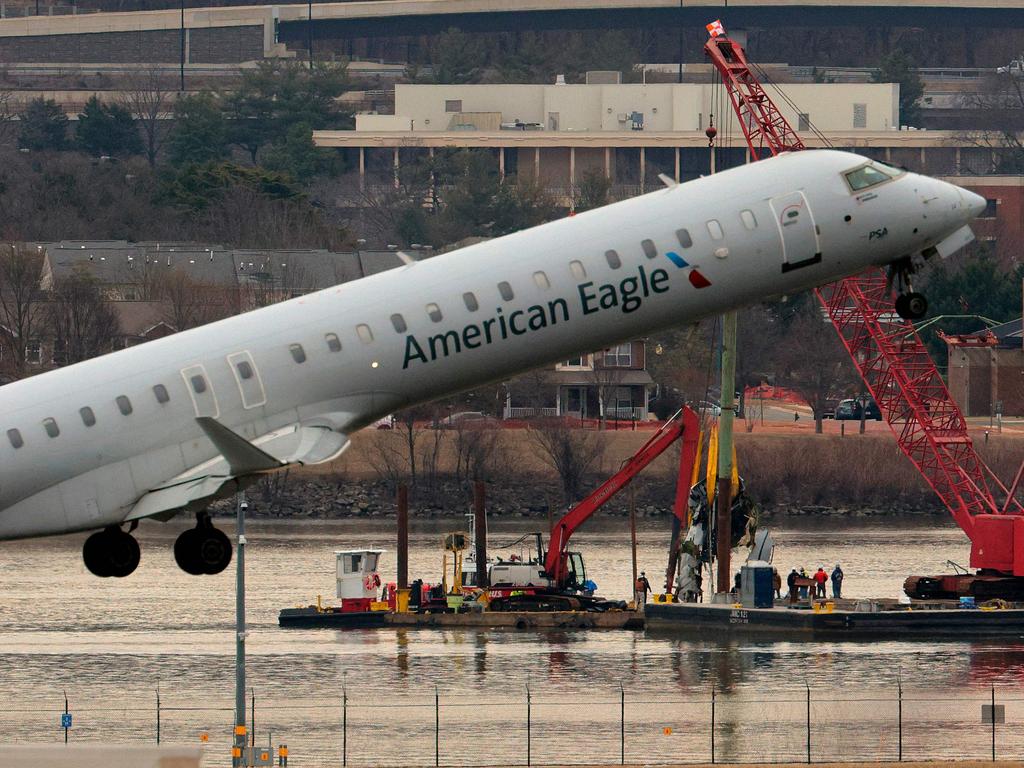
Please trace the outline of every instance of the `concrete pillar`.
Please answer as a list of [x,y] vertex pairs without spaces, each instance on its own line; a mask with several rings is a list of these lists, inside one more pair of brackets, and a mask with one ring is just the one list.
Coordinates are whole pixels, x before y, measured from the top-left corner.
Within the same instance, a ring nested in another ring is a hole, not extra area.
[[611,147],[605,147],[604,152],[604,171],[606,179],[611,180]]
[[678,146],[675,148],[674,161],[674,177],[676,182],[680,184],[681,178],[680,149]]
[[712,174],[716,173],[716,154],[713,147],[708,149],[710,156],[710,173]]
[[[184,42],[184,51],[185,49],[184,58],[186,64],[191,63],[190,54],[190,28],[186,27],[185,31]],[[77,8],[77,4],[75,7]]]
[[892,159],[891,147],[886,147],[885,150],[885,160],[887,163],[891,163]]
[[499,179],[503,181],[505,178],[505,147],[499,147]]
[[645,148],[641,146],[639,149],[639,162],[640,184],[640,190],[642,194],[645,191],[646,177],[646,161]]
[[358,161],[359,171],[359,187],[360,191],[365,191],[365,147],[359,147]]
[[958,145],[955,150],[955,171],[958,175],[961,171],[961,149]]
[[395,189],[400,188],[399,169],[399,148],[395,147],[393,151],[393,180]]
[[925,172],[927,167],[926,160],[926,151],[924,146],[922,146],[919,151],[920,153],[920,166],[919,171],[923,173]]
[[534,155],[534,179],[535,183],[540,183],[540,147],[536,147]]

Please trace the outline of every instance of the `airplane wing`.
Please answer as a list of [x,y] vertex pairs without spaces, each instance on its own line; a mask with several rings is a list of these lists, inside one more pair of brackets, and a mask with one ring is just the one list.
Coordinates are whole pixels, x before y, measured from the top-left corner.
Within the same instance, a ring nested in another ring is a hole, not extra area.
[[125,518],[125,522],[148,517],[167,519],[181,511],[198,511],[215,499],[231,496],[247,479],[250,483],[259,475],[291,465],[321,463],[337,456],[349,446],[349,437],[326,426],[294,424],[271,432],[250,441],[210,417],[198,417],[197,422],[220,453],[218,457],[185,471],[149,491],[139,499]]

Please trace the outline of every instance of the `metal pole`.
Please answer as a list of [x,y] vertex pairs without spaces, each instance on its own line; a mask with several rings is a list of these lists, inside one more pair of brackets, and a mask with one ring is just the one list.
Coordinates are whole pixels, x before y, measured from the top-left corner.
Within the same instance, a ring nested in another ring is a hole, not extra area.
[[[66,723],[68,722],[66,716],[64,720],[65,724],[63,725],[64,735],[64,741],[66,745],[68,743],[69,733],[69,727]],[[69,704],[67,696],[66,691],[64,691],[64,714],[65,716],[69,715]]]
[[629,510],[630,524],[631,546],[632,580],[632,589],[634,598],[637,602],[637,610],[642,610],[643,608],[638,597],[638,591],[636,588],[638,575],[637,554],[637,537],[636,522],[635,491],[634,487],[631,483],[629,491]]
[[159,686],[158,682],[156,693],[156,743],[159,745],[161,741],[161,704]]
[[250,688],[250,745],[254,747],[255,745],[255,693],[254,688]]
[[531,703],[531,695],[529,685],[527,685],[526,690],[527,712],[527,767],[531,766]]
[[996,760],[996,720],[995,697],[995,692],[994,685],[992,685],[991,690],[991,758],[993,762]]
[[342,725],[343,731],[342,738],[342,744],[343,758],[342,765],[347,767],[347,689],[343,689],[343,720]]
[[309,56],[309,68],[312,73],[313,67],[313,36],[312,13],[312,0],[308,0],[307,40]]
[[903,751],[902,752],[903,742],[903,710],[902,706],[903,702],[902,697],[902,684],[900,679],[898,682],[898,761],[902,761]]
[[729,592],[731,587],[730,573],[731,569],[731,490],[735,377],[737,331],[737,313],[733,311],[723,315],[722,359],[721,364],[721,389],[719,425],[718,483],[717,504],[717,593]]
[[236,493],[236,532],[237,538],[236,569],[236,648],[235,671],[236,675],[235,686],[235,730],[233,760],[233,766],[240,768],[246,763],[243,757],[247,741],[246,736],[246,712],[245,689],[246,680],[245,667],[245,647],[246,631],[245,608],[245,578],[244,557],[246,541],[245,532],[245,512],[248,506],[243,492]]
[[409,549],[408,530],[408,487],[402,483],[397,490],[397,575],[397,589],[409,589],[408,568],[408,553]]
[[806,729],[807,759],[807,763],[811,764],[811,695],[809,686],[806,686],[806,703],[807,718]]
[[437,686],[435,686],[435,768],[439,765],[439,732],[440,728],[439,711],[439,694]]
[[625,766],[625,699],[624,688],[620,682],[620,764]]
[[716,703],[716,692],[714,687],[712,688],[711,703],[711,758],[710,763],[715,764],[715,725]]
[[185,51],[186,47],[185,36],[185,0],[181,0],[180,11],[180,75],[179,90],[184,93],[185,87]]
[[485,484],[479,480],[474,483],[474,501],[475,555],[477,584],[479,588],[488,588],[487,551],[488,547],[487,534],[485,495]]

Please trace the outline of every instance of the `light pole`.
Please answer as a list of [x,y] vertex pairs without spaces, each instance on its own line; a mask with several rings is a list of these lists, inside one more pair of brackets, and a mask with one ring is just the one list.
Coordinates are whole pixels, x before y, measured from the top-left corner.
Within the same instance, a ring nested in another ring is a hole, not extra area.
[[185,58],[186,50],[185,27],[185,0],[181,0],[180,9],[180,73],[179,90],[184,93],[185,87]]
[[236,581],[236,661],[234,745],[232,764],[234,768],[242,768],[247,763],[244,756],[247,745],[245,687],[246,683],[245,658],[246,623],[245,614],[245,581],[244,552],[246,543],[245,532],[245,512],[249,509],[243,492],[239,492],[236,497],[237,522]]
[[308,8],[307,33],[307,40],[309,56],[309,68],[312,73],[313,67],[313,39],[312,16],[312,0],[308,0],[307,4]]

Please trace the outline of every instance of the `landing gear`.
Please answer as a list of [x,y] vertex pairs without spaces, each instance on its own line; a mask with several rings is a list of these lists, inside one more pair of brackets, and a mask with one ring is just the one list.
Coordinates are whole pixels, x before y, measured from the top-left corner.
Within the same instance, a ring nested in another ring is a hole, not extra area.
[[175,560],[180,568],[191,575],[213,575],[222,572],[232,560],[232,546],[226,534],[213,527],[209,517],[204,511],[198,514],[197,526],[182,533],[175,542],[174,547]]
[[906,320],[918,320],[924,317],[927,312],[928,306],[927,300],[923,294],[913,291],[910,276],[916,271],[914,263],[910,258],[904,258],[890,265],[888,279],[890,287],[895,287],[897,294],[895,305],[895,311],[902,318]]
[[88,570],[96,576],[124,578],[134,572],[140,561],[140,549],[138,543],[132,535],[114,525],[92,534],[86,541],[83,548],[83,559]]
[[915,292],[901,294],[896,298],[895,305],[895,310],[900,317],[907,320],[918,320],[922,318],[926,315],[928,307],[928,302],[923,294]]

